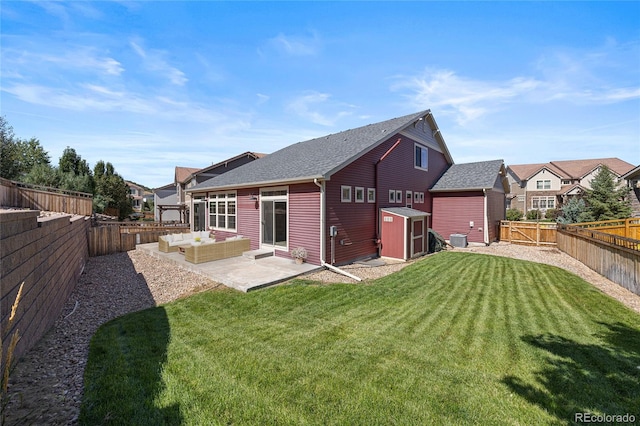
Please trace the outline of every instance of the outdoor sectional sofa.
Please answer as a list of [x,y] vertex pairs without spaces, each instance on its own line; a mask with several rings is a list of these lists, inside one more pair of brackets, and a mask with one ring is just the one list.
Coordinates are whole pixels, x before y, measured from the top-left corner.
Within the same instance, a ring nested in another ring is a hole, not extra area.
[[196,241],[196,238],[200,238],[204,242],[212,242],[216,240],[210,237],[209,231],[203,231],[199,232],[182,233],[160,236],[158,240],[158,245],[159,251],[167,253],[179,251],[179,247],[187,246]]
[[223,241],[209,241],[198,243],[194,242],[185,247],[184,253],[186,261],[196,264],[234,257],[242,255],[246,251],[250,251],[250,242],[249,238],[233,237]]

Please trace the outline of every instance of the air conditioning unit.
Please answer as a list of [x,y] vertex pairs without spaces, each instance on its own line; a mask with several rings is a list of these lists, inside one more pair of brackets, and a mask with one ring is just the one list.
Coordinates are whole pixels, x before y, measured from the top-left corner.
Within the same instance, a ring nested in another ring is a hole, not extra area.
[[467,235],[461,234],[451,234],[450,237],[450,244],[454,247],[460,247],[465,248],[467,245]]

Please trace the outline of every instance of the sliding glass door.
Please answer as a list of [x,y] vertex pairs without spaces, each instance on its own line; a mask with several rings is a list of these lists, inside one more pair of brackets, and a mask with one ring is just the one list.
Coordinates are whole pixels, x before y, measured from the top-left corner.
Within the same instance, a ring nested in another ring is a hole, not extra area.
[[264,199],[261,201],[262,241],[262,246],[287,248],[287,200],[278,200]]

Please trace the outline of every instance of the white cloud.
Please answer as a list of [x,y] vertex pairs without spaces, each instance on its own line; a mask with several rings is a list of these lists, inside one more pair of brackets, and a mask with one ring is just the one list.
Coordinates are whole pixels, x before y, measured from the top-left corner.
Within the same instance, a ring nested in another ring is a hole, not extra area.
[[316,32],[312,32],[310,36],[297,36],[285,35],[281,33],[275,37],[268,40],[268,44],[278,51],[287,55],[296,56],[309,56],[317,54],[321,47],[321,42]]
[[[354,107],[336,102],[330,102],[331,96],[330,94],[313,91],[309,91],[293,100],[287,105],[286,109],[316,124],[327,126],[333,126],[339,118],[352,114],[350,110]],[[344,110],[345,106],[350,109]]]
[[130,41],[130,46],[134,51],[143,61],[144,67],[149,70],[158,73],[175,85],[180,86],[185,85],[188,81],[186,74],[177,68],[172,66],[165,60],[166,52],[155,49],[144,50],[141,39],[134,39]]
[[456,121],[462,125],[480,118],[497,109],[502,105],[524,96],[540,87],[542,83],[534,79],[518,77],[502,82],[481,81],[458,76],[455,72],[448,70],[426,70],[424,74],[404,79],[391,87],[392,91],[404,91],[408,92],[407,96],[417,108],[430,108],[441,107],[443,111],[456,116]]

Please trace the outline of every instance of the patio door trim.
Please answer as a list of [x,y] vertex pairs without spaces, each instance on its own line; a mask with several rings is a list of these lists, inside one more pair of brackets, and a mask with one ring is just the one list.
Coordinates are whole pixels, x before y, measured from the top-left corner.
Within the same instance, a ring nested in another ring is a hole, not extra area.
[[[264,249],[271,249],[281,251],[289,251],[289,214],[290,210],[289,205],[289,186],[281,186],[279,187],[266,187],[260,189],[260,199],[259,203],[260,209],[259,215],[260,225],[260,235],[259,237],[260,247]],[[276,233],[275,212],[273,217],[274,223],[272,224],[273,228],[273,244],[264,243],[264,239],[263,202],[286,202],[286,216],[285,220],[286,234],[286,241],[284,246],[276,245]],[[287,192],[284,194],[272,195],[273,192]]]

